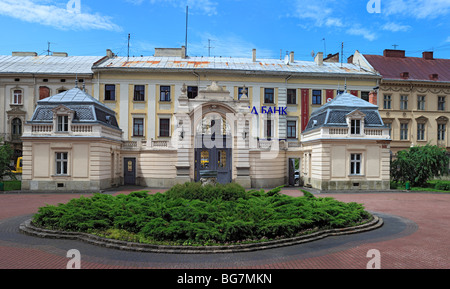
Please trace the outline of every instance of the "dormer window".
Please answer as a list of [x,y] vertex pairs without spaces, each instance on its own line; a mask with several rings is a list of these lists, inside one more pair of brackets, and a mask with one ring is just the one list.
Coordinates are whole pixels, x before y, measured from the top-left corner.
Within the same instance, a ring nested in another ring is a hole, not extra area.
[[60,132],[68,132],[69,130],[69,117],[66,115],[59,115],[57,118],[57,131]]
[[352,119],[351,122],[351,134],[353,135],[357,134],[357,135],[361,134],[361,120],[359,119]]

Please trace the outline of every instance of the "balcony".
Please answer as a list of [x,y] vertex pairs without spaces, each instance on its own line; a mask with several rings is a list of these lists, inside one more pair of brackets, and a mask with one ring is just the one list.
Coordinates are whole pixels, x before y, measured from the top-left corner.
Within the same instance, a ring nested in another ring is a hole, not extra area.
[[122,149],[127,150],[161,150],[176,149],[172,146],[171,141],[154,140],[146,141],[148,140],[139,140],[135,141],[123,141],[122,144]]

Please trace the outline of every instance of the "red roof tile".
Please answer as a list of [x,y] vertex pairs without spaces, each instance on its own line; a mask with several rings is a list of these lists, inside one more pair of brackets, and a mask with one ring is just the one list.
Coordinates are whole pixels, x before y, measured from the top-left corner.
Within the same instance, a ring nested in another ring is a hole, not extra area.
[[[450,82],[450,59],[427,59],[416,57],[389,57],[378,55],[363,55],[373,67],[376,70],[381,74],[384,79],[413,80],[432,80],[442,82]],[[437,79],[432,77],[437,75]]]

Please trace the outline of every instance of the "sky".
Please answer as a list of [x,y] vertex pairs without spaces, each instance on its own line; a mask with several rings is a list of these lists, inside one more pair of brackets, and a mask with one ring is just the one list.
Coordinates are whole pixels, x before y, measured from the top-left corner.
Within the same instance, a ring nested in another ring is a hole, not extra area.
[[434,51],[435,58],[450,58],[450,0],[325,0],[321,1],[305,0],[96,0],[0,0],[0,26],[2,30],[2,40],[0,44],[0,55],[10,55],[14,51],[25,51],[36,52],[40,55],[47,55],[49,50],[53,52],[66,52],[72,56],[104,56],[108,48],[120,56],[128,56],[128,35],[130,35],[130,56],[153,56],[156,48],[179,48],[186,43],[186,7],[188,7],[187,52],[189,56],[241,57],[252,58],[252,49],[257,49],[257,58],[283,59],[287,52],[294,51],[296,59],[312,61],[314,53],[321,52],[325,55],[343,52],[344,60],[357,50],[364,54],[382,54],[384,49],[404,49],[407,56],[421,57],[423,51]]

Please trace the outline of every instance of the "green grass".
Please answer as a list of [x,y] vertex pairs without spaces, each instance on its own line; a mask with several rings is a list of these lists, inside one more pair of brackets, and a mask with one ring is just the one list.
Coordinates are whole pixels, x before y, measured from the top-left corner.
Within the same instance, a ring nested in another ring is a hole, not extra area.
[[151,195],[144,191],[114,196],[102,194],[96,194],[90,198],[84,197],[74,199],[65,204],[42,206],[32,220],[34,224],[44,228],[68,231],[93,233],[104,237],[134,242],[159,244],[205,246],[210,245],[258,242],[279,238],[296,236],[321,229],[340,228],[352,226],[368,221],[371,217],[361,204],[340,202],[330,197],[318,198],[308,192],[302,197],[293,197],[280,194],[280,187],[267,192],[255,190],[246,191],[237,184],[210,186],[203,187],[195,182],[175,186],[164,194],[159,193]]
[[[450,193],[450,181],[440,180],[432,180],[421,186],[411,187],[410,190],[413,191],[420,191],[435,192],[439,192]],[[400,183],[391,181],[391,189],[404,190],[406,189],[406,185],[404,183]]]

